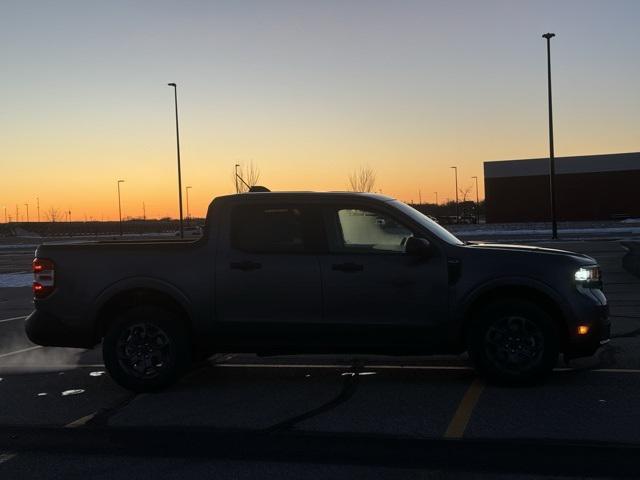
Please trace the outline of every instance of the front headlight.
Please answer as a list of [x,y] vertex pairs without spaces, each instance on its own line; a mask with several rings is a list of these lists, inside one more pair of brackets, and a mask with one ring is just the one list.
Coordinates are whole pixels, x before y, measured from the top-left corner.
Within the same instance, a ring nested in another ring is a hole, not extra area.
[[592,266],[584,266],[579,268],[574,274],[574,278],[577,284],[584,287],[589,288],[599,288],[602,284],[600,267],[596,265]]

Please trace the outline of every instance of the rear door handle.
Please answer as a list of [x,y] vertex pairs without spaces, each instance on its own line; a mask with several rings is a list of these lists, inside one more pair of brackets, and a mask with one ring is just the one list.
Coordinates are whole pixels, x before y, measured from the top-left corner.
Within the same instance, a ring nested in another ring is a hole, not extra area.
[[242,261],[240,262],[232,262],[230,263],[230,267],[231,269],[235,269],[243,271],[249,271],[259,269],[263,266],[259,263],[251,261]]
[[336,271],[349,272],[356,272],[364,270],[364,266],[360,264],[353,263],[347,262],[349,263],[335,264],[332,265],[332,269]]

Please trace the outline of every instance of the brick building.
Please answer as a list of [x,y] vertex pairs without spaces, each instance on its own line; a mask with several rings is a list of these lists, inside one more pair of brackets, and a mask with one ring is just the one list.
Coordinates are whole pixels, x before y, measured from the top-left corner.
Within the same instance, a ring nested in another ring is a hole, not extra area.
[[[601,220],[630,217],[640,218],[640,152],[629,153],[564,157],[556,157],[556,207],[558,220]],[[518,160],[484,162],[484,173],[487,223],[508,222],[548,221],[550,216],[549,171],[549,158]]]

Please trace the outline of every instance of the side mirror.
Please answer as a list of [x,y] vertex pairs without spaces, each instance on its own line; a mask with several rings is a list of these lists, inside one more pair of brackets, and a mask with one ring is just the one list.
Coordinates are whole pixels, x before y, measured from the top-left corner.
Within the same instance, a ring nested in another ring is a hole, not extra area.
[[432,249],[430,242],[426,239],[412,236],[407,239],[405,245],[405,253],[409,255],[416,256],[420,256],[425,257],[431,255]]

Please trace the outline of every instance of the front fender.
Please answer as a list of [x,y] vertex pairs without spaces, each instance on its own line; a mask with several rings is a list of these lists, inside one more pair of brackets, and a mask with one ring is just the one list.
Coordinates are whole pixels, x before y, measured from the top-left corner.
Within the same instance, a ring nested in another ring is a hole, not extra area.
[[529,277],[513,276],[506,276],[492,279],[483,283],[468,291],[455,302],[454,308],[452,308],[452,317],[456,319],[456,325],[461,326],[469,315],[471,309],[478,299],[493,292],[504,289],[505,290],[509,289],[514,290],[523,289],[536,292],[545,296],[557,306],[565,318],[570,318],[571,314],[571,310],[569,304],[560,293],[549,285],[541,281]]

